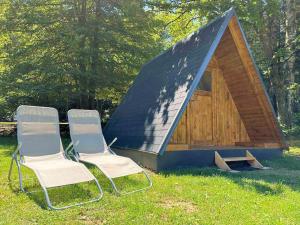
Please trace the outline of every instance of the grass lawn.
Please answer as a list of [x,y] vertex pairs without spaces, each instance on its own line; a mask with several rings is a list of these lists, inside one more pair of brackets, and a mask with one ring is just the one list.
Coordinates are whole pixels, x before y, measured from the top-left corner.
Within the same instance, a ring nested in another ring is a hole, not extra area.
[[[10,157],[16,146],[16,139],[0,137],[0,224],[117,224],[223,224],[300,224],[300,147],[292,147],[289,152],[285,153],[283,158],[271,161],[264,161],[264,165],[272,167],[272,170],[252,171],[246,171],[236,174],[221,172],[215,168],[189,169],[184,169],[156,174],[150,173],[154,184],[152,189],[131,195],[119,197],[114,194],[109,182],[96,168],[89,167],[96,176],[104,190],[104,198],[98,202],[61,211],[51,211],[46,208],[43,194],[39,192],[30,195],[19,192],[16,167],[14,167],[13,174],[14,181],[10,185],[7,179]],[[86,199],[97,195],[95,185],[89,184],[87,185],[78,185],[51,190],[50,195],[58,206]],[[128,178],[121,178],[116,181],[123,190],[129,190],[134,187],[147,184],[140,175]],[[25,183],[29,190],[40,189],[33,175],[29,170],[24,170]]]

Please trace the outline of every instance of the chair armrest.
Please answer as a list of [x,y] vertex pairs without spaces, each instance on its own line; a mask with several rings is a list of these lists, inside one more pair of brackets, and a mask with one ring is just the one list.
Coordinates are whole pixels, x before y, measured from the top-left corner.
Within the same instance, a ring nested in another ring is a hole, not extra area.
[[73,143],[71,141],[65,150],[65,154],[68,159],[72,159],[73,156],[76,160],[77,158],[76,153],[73,147]]
[[117,137],[115,137],[112,142],[108,145],[108,149],[109,148],[117,141]]
[[112,142],[108,145],[108,149],[112,154],[116,155],[116,154],[111,148],[112,145],[117,141],[117,137],[115,137]]

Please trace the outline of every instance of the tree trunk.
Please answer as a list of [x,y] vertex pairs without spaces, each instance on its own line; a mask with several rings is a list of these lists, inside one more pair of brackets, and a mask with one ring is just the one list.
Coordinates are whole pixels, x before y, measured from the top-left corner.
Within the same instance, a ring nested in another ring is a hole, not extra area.
[[[79,65],[79,69],[81,74],[78,76],[79,78],[80,105],[78,106],[81,108],[87,108],[88,106],[88,83],[86,77],[86,66],[85,59],[84,55],[79,55],[78,57]],[[86,0],[81,0],[80,3],[80,11],[78,17],[78,22],[80,27],[84,27],[86,26],[87,18],[87,7]],[[80,52],[84,52],[84,50],[86,43],[86,39],[87,39],[85,34],[82,34],[82,36],[79,45]]]
[[292,128],[293,124],[293,115],[296,108],[296,97],[295,92],[296,91],[291,88],[295,83],[296,72],[295,68],[296,54],[296,44],[295,40],[297,33],[296,7],[296,1],[294,0],[286,0],[286,20],[285,27],[286,25],[285,34],[285,43],[287,54],[287,59],[284,66],[286,75],[287,83],[287,106],[286,110],[287,110],[290,116],[289,120],[285,121],[288,128]]
[[280,65],[278,61],[278,64],[273,65],[272,68],[272,82],[274,86],[274,92],[276,100],[277,115],[282,123],[286,126],[291,120],[291,115],[288,111],[287,109],[288,105],[288,93],[286,87],[286,83],[284,79],[282,79],[282,73],[280,70]]
[[268,16],[263,10],[262,15],[265,21],[265,25],[259,32],[260,38],[263,45],[263,50],[266,58],[270,60],[270,78],[271,88],[275,96],[276,104],[277,114],[279,118],[281,123],[290,128],[292,121],[292,113],[290,101],[290,94],[288,90],[289,80],[285,70],[284,66],[281,61],[281,57],[277,55],[277,51],[284,46],[284,43],[281,43],[282,38],[280,30],[284,21],[281,17],[275,16]]
[[89,85],[89,108],[93,109],[95,107],[94,102],[95,104],[96,92],[96,76],[98,76],[99,70],[99,30],[100,12],[101,8],[100,7],[101,1],[99,0],[95,0],[95,20],[93,21],[94,29],[93,35],[91,39],[91,50],[92,54],[91,59],[91,70],[92,74],[90,74]]

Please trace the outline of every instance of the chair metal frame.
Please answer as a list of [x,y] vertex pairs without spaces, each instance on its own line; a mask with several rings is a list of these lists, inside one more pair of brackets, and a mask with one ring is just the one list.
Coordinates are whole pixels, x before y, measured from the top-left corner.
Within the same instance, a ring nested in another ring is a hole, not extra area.
[[[144,174],[148,182],[149,183],[147,187],[142,188],[127,192],[123,192],[119,191],[119,190],[113,179],[104,173],[103,173],[109,180],[112,185],[113,188],[116,193],[121,196],[122,195],[127,195],[142,191],[146,190],[151,188],[153,184],[152,181],[147,173],[143,170],[142,172],[139,172]],[[74,149],[72,141],[71,141],[69,145],[66,149],[66,154],[78,162],[81,162],[86,163],[95,166],[101,171],[101,169],[95,164],[90,163],[85,161],[81,161],[79,153]],[[110,153],[114,155],[118,155],[111,149],[112,144],[117,141],[117,138],[113,138],[115,139],[107,146]],[[138,174],[137,172],[136,174]]]
[[[11,182],[11,177],[13,166],[14,161],[16,162],[18,173],[19,182],[20,190],[25,193],[29,194],[34,192],[29,192],[24,189],[23,182],[23,178],[21,168],[21,166],[27,167],[23,164],[23,157],[21,153],[20,152],[21,144],[20,144],[12,155],[11,163],[10,165],[8,177],[9,182]],[[99,196],[90,200],[69,205],[61,207],[54,207],[50,199],[47,189],[51,189],[44,186],[40,183],[41,186],[44,193],[47,204],[50,209],[55,210],[61,210],[76,206],[78,206],[98,201],[103,197],[103,192],[101,187],[99,183],[95,177],[94,181],[100,193]],[[64,152],[65,157],[67,157],[65,153]],[[86,182],[81,182],[84,183]]]

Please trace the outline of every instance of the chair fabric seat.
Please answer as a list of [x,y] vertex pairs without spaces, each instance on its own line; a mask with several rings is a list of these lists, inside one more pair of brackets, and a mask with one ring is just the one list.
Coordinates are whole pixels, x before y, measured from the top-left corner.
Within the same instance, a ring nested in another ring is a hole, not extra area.
[[38,178],[38,179],[42,186],[48,188],[62,186],[66,185],[73,184],[95,180],[95,178],[83,164],[69,160],[59,156],[60,155],[56,155],[52,157],[33,157],[36,159],[26,161],[22,164],[27,167],[33,170]]
[[125,176],[138,173],[143,172],[143,169],[131,159],[129,158],[111,154],[109,153],[97,153],[95,154],[80,154],[80,161],[82,161],[88,163],[93,164],[99,168],[107,177],[114,178]]

